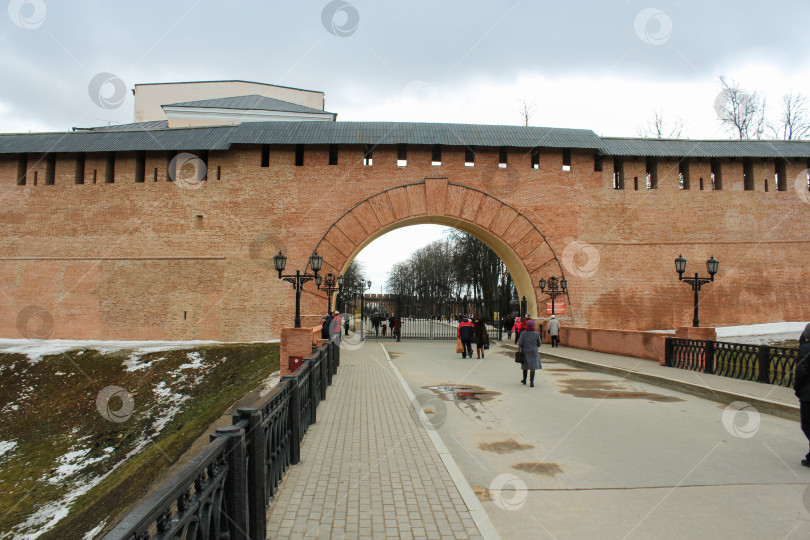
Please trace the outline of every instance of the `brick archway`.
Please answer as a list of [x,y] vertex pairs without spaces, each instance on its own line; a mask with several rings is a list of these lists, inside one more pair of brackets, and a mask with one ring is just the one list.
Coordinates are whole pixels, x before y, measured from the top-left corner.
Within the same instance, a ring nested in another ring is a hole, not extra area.
[[552,275],[564,276],[564,269],[546,238],[529,219],[513,207],[482,191],[450,182],[445,178],[427,178],[421,182],[399,186],[378,193],[355,205],[330,226],[316,246],[317,252],[324,257],[324,273],[342,274],[364,247],[377,238],[393,230],[406,226],[429,223],[450,226],[472,234],[484,242],[503,260],[515,283],[519,297],[526,296],[528,313],[538,315],[537,284],[540,278]]

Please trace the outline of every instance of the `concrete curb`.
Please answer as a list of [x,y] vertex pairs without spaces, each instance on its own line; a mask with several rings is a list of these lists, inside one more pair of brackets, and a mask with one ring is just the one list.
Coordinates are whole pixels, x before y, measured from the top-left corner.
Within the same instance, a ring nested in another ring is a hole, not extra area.
[[754,406],[759,412],[795,421],[800,419],[798,405],[791,405],[746,394],[691,383],[684,381],[627,369],[616,366],[605,365],[571,358],[559,353],[553,353],[543,350],[540,354],[557,359],[572,366],[585,368],[589,370],[618,376],[628,379],[646,383],[690,394],[699,397],[726,404],[736,401],[743,401]]
[[[428,435],[470,512],[471,516],[484,540],[501,540],[500,536],[490,520],[488,515],[444,443],[436,431],[425,428]],[[425,421],[424,412],[417,406],[418,402],[401,373],[391,359],[383,343],[379,343],[389,363],[407,396],[410,400],[412,406],[419,417]]]

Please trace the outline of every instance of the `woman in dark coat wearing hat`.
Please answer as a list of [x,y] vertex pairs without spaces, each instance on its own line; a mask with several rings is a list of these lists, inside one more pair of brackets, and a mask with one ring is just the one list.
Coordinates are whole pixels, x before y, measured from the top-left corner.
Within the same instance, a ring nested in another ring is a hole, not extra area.
[[476,316],[474,324],[474,335],[476,346],[477,358],[484,358],[485,354],[485,345],[489,343],[488,332],[484,321],[481,316]]
[[541,339],[539,334],[535,329],[535,322],[530,319],[526,322],[526,326],[520,334],[517,344],[524,354],[524,360],[522,366],[523,373],[522,384],[526,384],[527,371],[530,371],[530,386],[534,388],[535,370],[542,369],[539,353],[539,348],[541,345]]
[[[795,393],[800,401],[800,423],[802,431],[810,442],[810,323],[808,323],[805,328],[799,339],[800,344],[798,354],[798,360],[795,369],[795,376],[794,383]],[[803,466],[810,467],[810,450],[801,462]]]

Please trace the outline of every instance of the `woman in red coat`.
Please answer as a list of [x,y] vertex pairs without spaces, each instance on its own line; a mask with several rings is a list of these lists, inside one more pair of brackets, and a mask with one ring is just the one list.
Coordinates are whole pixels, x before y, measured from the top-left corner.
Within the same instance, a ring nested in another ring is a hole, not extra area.
[[462,358],[466,358],[468,354],[472,358],[472,341],[474,334],[474,325],[465,316],[462,320],[457,329],[457,336],[461,341],[463,347]]

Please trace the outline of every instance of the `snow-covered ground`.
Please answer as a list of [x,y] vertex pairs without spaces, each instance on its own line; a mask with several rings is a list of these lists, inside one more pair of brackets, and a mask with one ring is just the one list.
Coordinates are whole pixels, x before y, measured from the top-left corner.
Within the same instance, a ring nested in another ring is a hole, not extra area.
[[[798,339],[808,322],[779,322],[751,325],[719,327],[715,328],[718,341],[760,345],[783,341],[791,339]],[[674,329],[658,330],[658,332],[671,333],[675,333]]]
[[[186,362],[169,372],[170,382],[160,381],[152,390],[157,400],[156,406],[142,413],[150,418],[150,424],[143,433],[138,434],[131,448],[123,458],[112,464],[105,474],[88,476],[85,471],[89,466],[112,457],[113,447],[105,448],[100,456],[90,457],[91,451],[89,436],[78,438],[75,445],[57,459],[53,470],[41,480],[48,483],[61,485],[67,488],[60,499],[43,503],[21,523],[15,527],[16,537],[34,539],[48,531],[67,515],[70,507],[77,498],[102,481],[121,465],[148,445],[182,409],[183,403],[190,398],[182,390],[200,383],[214,364],[206,360],[196,351],[189,351],[186,356]],[[128,371],[137,371],[147,368],[165,358],[156,358],[146,363],[140,357],[149,353],[182,349],[189,349],[222,343],[213,341],[112,341],[64,340],[0,339],[0,353],[18,353],[27,355],[31,364],[37,364],[43,357],[70,351],[87,349],[108,353],[118,351],[129,351],[129,356],[122,362]],[[17,441],[0,441],[0,464],[11,457],[17,449]],[[266,395],[279,381],[279,372],[275,372],[263,381],[262,395]],[[100,526],[86,534],[84,538],[93,538],[100,530]],[[225,362],[227,357],[214,359],[215,363]],[[272,343],[280,340],[272,340],[261,343]],[[14,368],[13,364],[0,369]],[[17,403],[10,404],[18,407]]]
[[[125,341],[103,340],[73,340],[55,339],[51,340],[29,339],[12,339],[0,338],[0,353],[13,353],[26,354],[33,363],[41,360],[44,356],[58,354],[69,351],[84,349],[96,350],[103,354],[130,349],[136,357],[154,352],[202,347],[202,346],[223,344],[225,342],[196,340],[188,341]],[[281,340],[277,339],[250,343],[277,343]]]

